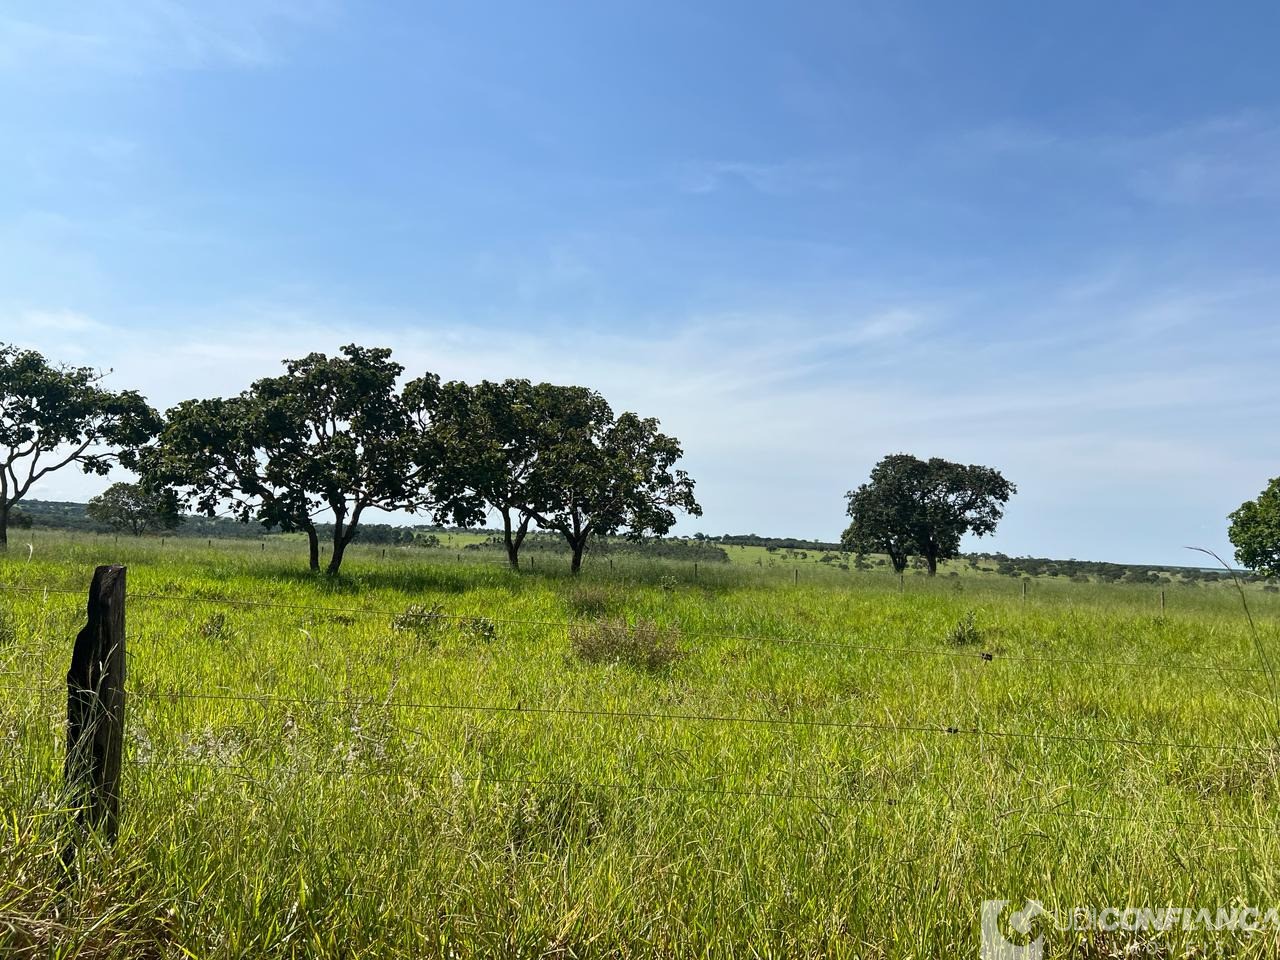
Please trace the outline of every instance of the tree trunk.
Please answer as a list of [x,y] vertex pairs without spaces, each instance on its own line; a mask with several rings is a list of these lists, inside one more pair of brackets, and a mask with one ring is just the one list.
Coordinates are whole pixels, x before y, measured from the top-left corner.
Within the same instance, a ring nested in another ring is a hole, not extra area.
[[571,574],[575,576],[579,574],[586,544],[586,538],[582,537],[579,541],[570,541],[572,549]]
[[7,531],[10,513],[11,505],[7,503],[0,504],[0,552],[7,551],[8,542]]
[[338,574],[346,549],[355,538],[362,510],[362,505],[358,505],[351,514],[350,523],[343,524],[344,514],[335,510],[335,519],[332,556],[327,568],[327,574],[334,577]]
[[518,569],[519,565],[518,557],[520,548],[527,534],[530,521],[530,516],[524,516],[518,526],[513,529],[509,508],[505,508],[501,511],[504,522],[504,536],[510,569]]
[[907,565],[907,555],[891,551],[890,556],[894,571],[900,574],[904,572]]
[[319,559],[319,544],[318,535],[313,525],[308,524],[305,528],[308,536],[309,550],[309,567],[311,571],[318,572],[320,568]]
[[934,545],[930,544],[925,546],[924,555],[927,565],[929,577],[936,576],[939,551]]
[[335,537],[332,554],[326,571],[329,576],[334,576],[338,574],[347,545],[347,541]]

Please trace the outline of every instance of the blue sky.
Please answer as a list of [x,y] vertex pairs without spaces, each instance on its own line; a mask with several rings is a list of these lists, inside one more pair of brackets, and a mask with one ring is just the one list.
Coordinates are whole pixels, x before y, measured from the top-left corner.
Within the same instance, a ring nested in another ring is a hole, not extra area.
[[[617,406],[656,416],[682,441],[707,514],[680,530],[835,537],[843,526],[843,497],[884,453],[906,451],[998,466],[1021,488],[990,547],[1011,553],[1152,562],[1194,562],[1184,543],[1225,549],[1225,514],[1279,473],[1280,263],[1280,7],[1274,4],[620,3],[359,4],[328,0],[18,2],[0,16],[0,338],[38,347],[54,358],[115,368],[114,383],[141,388],[160,407],[194,395],[235,392],[288,357],[349,342],[390,345],[409,369],[471,379],[517,375],[597,386]],[[63,473],[34,495],[83,498],[104,482]]]

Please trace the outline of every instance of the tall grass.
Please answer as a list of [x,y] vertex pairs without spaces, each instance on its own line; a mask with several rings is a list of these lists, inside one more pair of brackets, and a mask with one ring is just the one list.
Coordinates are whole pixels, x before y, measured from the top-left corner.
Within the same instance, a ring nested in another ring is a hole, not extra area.
[[[341,581],[310,577],[284,548],[48,538],[0,562],[0,704],[0,953],[17,956],[416,957],[776,956],[927,957],[976,955],[981,900],[1037,898],[1052,908],[1080,904],[1274,904],[1280,896],[1280,795],[1267,684],[1255,643],[1274,644],[1277,599],[1252,592],[1256,642],[1226,586],[1173,589],[1163,618],[1152,589],[1036,581],[1025,603],[1016,583],[992,576],[898,580],[878,573],[758,571],[618,561],[575,582],[553,569],[518,574],[451,554],[357,549]],[[114,848],[88,852],[69,887],[58,869],[64,675],[93,563],[130,564],[128,756],[121,838]],[[621,655],[583,656],[572,638],[596,639],[615,652],[633,641],[637,623],[682,654],[652,671]],[[1051,932],[1049,955],[1106,956],[1125,942],[1069,943]],[[1237,956],[1280,953],[1274,934],[1219,942]],[[1180,957],[1197,936],[1177,931],[1150,948]]]

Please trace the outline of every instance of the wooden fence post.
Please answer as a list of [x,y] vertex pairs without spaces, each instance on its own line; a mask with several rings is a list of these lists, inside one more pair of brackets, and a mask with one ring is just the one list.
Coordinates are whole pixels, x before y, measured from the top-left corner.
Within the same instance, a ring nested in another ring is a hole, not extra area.
[[1165,590],[1161,588],[1160,593],[1160,612],[1162,617],[1164,616],[1166,608],[1166,601]]
[[[89,593],[86,624],[76,637],[68,676],[67,741],[64,777],[80,830],[101,829],[109,842],[114,842],[118,833],[121,767],[125,713],[125,674],[126,670],[125,625],[126,567],[116,565],[96,567]],[[67,866],[75,857],[74,839],[62,855]]]
[[1027,601],[1028,591],[1028,584],[1027,580],[1023,579],[1022,582],[1022,597],[1023,601]]

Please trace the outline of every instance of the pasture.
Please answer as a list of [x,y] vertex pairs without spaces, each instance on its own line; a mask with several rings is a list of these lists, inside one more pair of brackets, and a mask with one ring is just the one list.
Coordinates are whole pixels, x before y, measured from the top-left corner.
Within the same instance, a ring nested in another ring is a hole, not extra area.
[[[449,541],[439,551],[353,547],[339,581],[308,575],[298,545],[42,536],[31,556],[17,542],[0,567],[0,951],[12,956],[231,957],[930,957],[977,956],[980,901],[1038,899],[1050,908],[1086,904],[1274,905],[1280,896],[1276,705],[1237,592],[1228,584],[1171,587],[1162,614],[1155,589],[1038,579],[1029,587],[956,564],[936,579],[805,565],[733,560],[700,568],[657,562],[591,563],[576,581],[558,564],[516,574]],[[95,563],[127,564],[129,661],[124,818],[116,847],[82,853],[80,875],[65,882],[57,861],[66,817],[60,792],[68,660]],[[1101,957],[1132,943],[1112,936],[1074,940],[1050,931],[1048,956]],[[1254,586],[1245,588],[1261,642],[1275,649],[1280,600]],[[1218,943],[1230,956],[1276,956],[1275,931]],[[1179,931],[1137,944],[1151,956],[1181,956],[1194,941]]]

